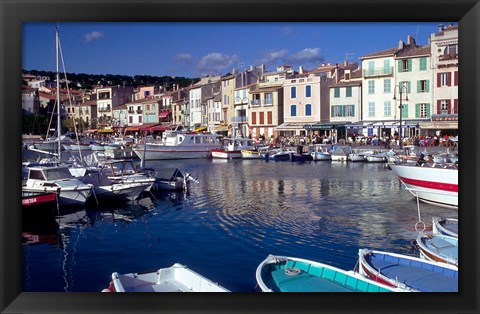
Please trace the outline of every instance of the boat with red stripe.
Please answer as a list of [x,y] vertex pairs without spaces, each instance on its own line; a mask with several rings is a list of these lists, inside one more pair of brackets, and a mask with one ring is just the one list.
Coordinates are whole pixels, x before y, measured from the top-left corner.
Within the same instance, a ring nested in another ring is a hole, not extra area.
[[447,207],[451,207],[458,208],[458,164],[444,163],[425,163],[421,165],[399,164],[390,164],[390,168],[396,173],[399,178],[411,193],[416,197],[425,202]]

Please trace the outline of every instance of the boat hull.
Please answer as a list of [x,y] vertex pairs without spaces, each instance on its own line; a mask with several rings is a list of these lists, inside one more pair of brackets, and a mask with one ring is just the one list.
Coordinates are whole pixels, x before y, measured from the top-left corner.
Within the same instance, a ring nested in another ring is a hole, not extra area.
[[291,257],[269,255],[257,268],[256,273],[256,277],[257,283],[263,292],[403,292],[407,290],[387,286],[383,284],[375,282],[352,271],[346,271],[321,263],[309,260]]
[[365,249],[360,249],[358,263],[360,275],[361,274],[375,281],[388,285],[420,292],[458,292],[458,268],[454,266],[425,260],[415,257],[392,253]]
[[160,269],[154,272],[139,274],[141,273],[120,274],[116,272],[112,274],[112,283],[109,289],[112,292],[230,292],[230,291],[207,278],[195,272],[183,265],[176,263],[172,267]]
[[427,260],[454,265],[458,267],[458,238],[451,237],[442,235],[430,235],[420,234],[416,240],[416,244],[420,252],[420,257]]
[[260,151],[250,150],[242,150],[241,153],[243,159],[261,159],[262,157],[261,153]]
[[390,164],[391,169],[396,173],[399,178],[415,197],[418,193],[418,198],[423,201],[433,203],[444,206],[458,207],[458,169],[452,168],[438,168],[426,166],[398,165]]
[[211,158],[212,156],[211,150],[215,148],[209,147],[204,147],[204,148],[192,146],[180,148],[171,147],[158,145],[158,146],[147,145],[145,152],[144,151],[143,145],[138,145],[132,148],[136,154],[140,159],[151,160],[160,160],[183,159],[194,159]]
[[445,235],[455,237],[459,238],[458,237],[458,219],[454,218],[447,218],[433,217],[432,220],[432,231],[434,234]]
[[211,151],[212,158],[231,159],[237,159],[242,158],[242,154],[241,150],[237,150],[231,151],[227,150],[215,149]]

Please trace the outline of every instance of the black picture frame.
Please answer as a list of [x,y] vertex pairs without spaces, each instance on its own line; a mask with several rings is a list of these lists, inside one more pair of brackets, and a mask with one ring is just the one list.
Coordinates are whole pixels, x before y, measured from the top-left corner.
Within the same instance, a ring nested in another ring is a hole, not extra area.
[[[132,313],[155,312],[212,312],[299,313],[390,312],[479,313],[479,227],[479,133],[480,19],[480,5],[477,0],[383,0],[290,1],[250,0],[244,1],[196,0],[90,1],[86,0],[74,1],[40,0],[32,1],[1,0],[1,32],[0,173],[1,232],[0,309],[3,313],[64,313],[115,312]],[[67,293],[22,293],[20,177],[21,143],[21,116],[22,22],[50,22],[147,21],[224,22],[260,22],[265,21],[332,22],[451,21],[459,21],[459,65],[460,131],[461,136],[459,150],[461,157],[459,218],[461,222],[460,235],[461,239],[460,252],[462,263],[459,282],[460,292],[452,294],[426,293],[381,294],[273,294],[251,293],[213,294],[161,294]]]

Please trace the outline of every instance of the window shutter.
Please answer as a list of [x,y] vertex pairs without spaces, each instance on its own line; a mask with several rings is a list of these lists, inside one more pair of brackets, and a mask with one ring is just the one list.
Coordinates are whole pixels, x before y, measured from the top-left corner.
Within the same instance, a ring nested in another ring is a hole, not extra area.
[[429,93],[429,80],[426,80],[426,92]]
[[458,114],[458,99],[454,99],[453,113],[452,111],[453,114]]
[[437,100],[437,114],[440,114],[441,112],[441,100]]
[[431,114],[431,104],[426,104],[426,117],[429,118],[430,118]]
[[412,72],[412,67],[413,61],[414,60],[411,59],[407,60],[408,66],[408,72]]
[[455,71],[454,74],[454,86],[458,86],[458,71]]
[[450,113],[451,111],[451,100],[449,100],[451,99],[447,100],[447,113]]
[[441,73],[437,73],[437,87],[440,87],[441,85]]
[[398,60],[398,72],[402,72],[402,60]]
[[409,80],[407,83],[407,91],[410,95],[411,91],[411,83]]
[[417,81],[417,93],[420,93],[421,91],[421,81]]
[[403,118],[407,118],[408,116],[408,104],[402,104],[403,108],[402,113]]
[[451,86],[451,73],[449,73],[451,72],[447,73],[447,86]]
[[420,104],[418,103],[416,104],[415,105],[415,117],[418,118],[420,117]]

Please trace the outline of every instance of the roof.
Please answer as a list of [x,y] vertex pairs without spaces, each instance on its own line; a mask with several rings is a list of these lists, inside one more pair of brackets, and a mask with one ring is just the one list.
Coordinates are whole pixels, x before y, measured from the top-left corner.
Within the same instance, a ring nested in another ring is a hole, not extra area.
[[358,59],[363,59],[379,57],[384,56],[391,56],[395,55],[396,52],[400,50],[401,49],[395,48],[391,48],[377,52],[372,53],[362,56]]
[[401,50],[395,55],[399,58],[406,57],[421,56],[430,55],[430,45],[425,45],[427,46],[418,47],[416,46],[413,48]]

